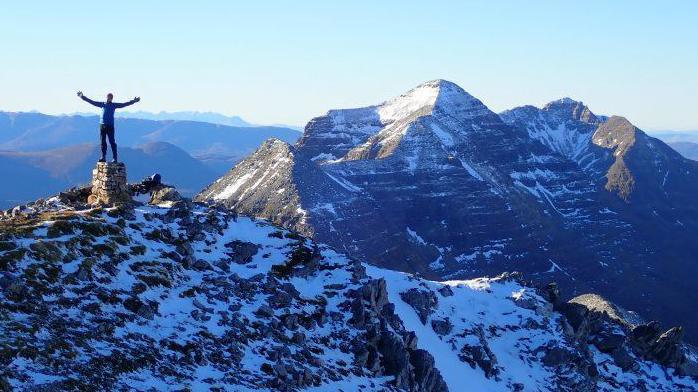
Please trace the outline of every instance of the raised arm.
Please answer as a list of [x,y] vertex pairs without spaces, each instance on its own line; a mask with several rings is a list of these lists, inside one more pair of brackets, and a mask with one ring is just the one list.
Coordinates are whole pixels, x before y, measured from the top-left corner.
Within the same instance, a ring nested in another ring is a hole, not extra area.
[[129,106],[140,101],[140,99],[139,97],[135,97],[135,98],[127,102],[121,103],[114,103],[114,106],[117,108],[122,108],[128,106]]
[[94,101],[83,95],[83,94],[80,90],[77,94],[80,98],[86,102],[87,102],[94,106],[99,107],[104,107],[104,103],[102,102],[100,102]]

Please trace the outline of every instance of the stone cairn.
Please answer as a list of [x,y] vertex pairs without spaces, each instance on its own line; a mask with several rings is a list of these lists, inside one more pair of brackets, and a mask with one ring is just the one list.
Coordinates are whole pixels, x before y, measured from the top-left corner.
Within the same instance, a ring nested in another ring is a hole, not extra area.
[[128,190],[126,171],[125,163],[113,163],[99,162],[93,171],[92,180],[92,192],[88,199],[88,203],[110,205],[117,203],[126,203],[132,200]]

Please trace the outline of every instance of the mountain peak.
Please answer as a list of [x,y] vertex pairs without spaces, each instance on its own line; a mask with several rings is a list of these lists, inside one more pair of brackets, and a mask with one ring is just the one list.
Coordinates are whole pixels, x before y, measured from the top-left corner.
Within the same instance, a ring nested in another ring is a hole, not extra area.
[[272,154],[282,156],[292,156],[295,150],[293,146],[286,142],[276,138],[272,137],[264,141],[259,147],[252,155],[256,155],[259,154],[264,155],[268,155]]
[[638,130],[630,121],[623,117],[619,116],[612,116],[598,127],[594,134],[592,139],[595,144],[605,148],[612,148],[619,147],[617,154],[624,154],[626,150],[634,144]]
[[545,107],[560,105],[561,106],[565,105],[569,105],[584,104],[580,101],[578,101],[569,97],[565,97],[552,101],[545,105]]
[[451,88],[460,89],[462,90],[460,86],[453,82],[443,79],[434,79],[425,82],[417,86],[416,88],[428,87],[431,88],[437,88],[439,89],[444,88],[448,89]]
[[481,102],[471,95],[458,85],[452,82],[442,79],[435,79],[422,83],[406,94],[409,94],[414,91],[420,91],[433,96],[435,100],[435,104],[443,104],[446,97],[450,100],[475,101],[481,105],[484,106]]
[[543,111],[557,112],[570,119],[588,123],[599,123],[600,121],[597,117],[583,102],[574,100],[573,98],[565,97],[560,99],[550,102],[543,107]]
[[479,100],[468,93],[455,83],[442,79],[435,79],[423,83],[403,94],[386,102],[378,107],[378,113],[382,122],[387,123],[410,116],[416,113],[430,114],[437,110],[458,118],[472,118],[492,115],[493,113]]

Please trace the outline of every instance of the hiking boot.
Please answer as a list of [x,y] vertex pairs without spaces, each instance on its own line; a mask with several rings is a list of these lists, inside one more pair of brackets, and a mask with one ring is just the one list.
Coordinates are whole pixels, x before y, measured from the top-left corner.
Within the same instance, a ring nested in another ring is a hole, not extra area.
[[114,159],[112,159],[111,163],[118,163],[118,161],[115,157]]
[[98,162],[99,163],[105,163],[106,161],[107,160],[103,157],[99,159]]

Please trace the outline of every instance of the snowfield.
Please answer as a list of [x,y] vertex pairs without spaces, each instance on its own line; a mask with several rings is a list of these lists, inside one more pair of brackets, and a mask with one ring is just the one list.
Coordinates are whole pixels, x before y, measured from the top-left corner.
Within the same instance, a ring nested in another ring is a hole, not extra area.
[[545,295],[513,275],[461,281],[436,282],[362,263],[301,236],[266,223],[207,206],[179,203],[170,208],[140,206],[131,211],[120,209],[74,211],[55,202],[32,218],[2,220],[0,251],[3,289],[0,296],[0,383],[4,388],[66,390],[76,389],[191,390],[423,391],[634,390],[642,385],[649,390],[696,390],[696,382],[656,363],[629,354],[636,366],[622,370],[608,354],[585,342],[580,345],[573,330]]

